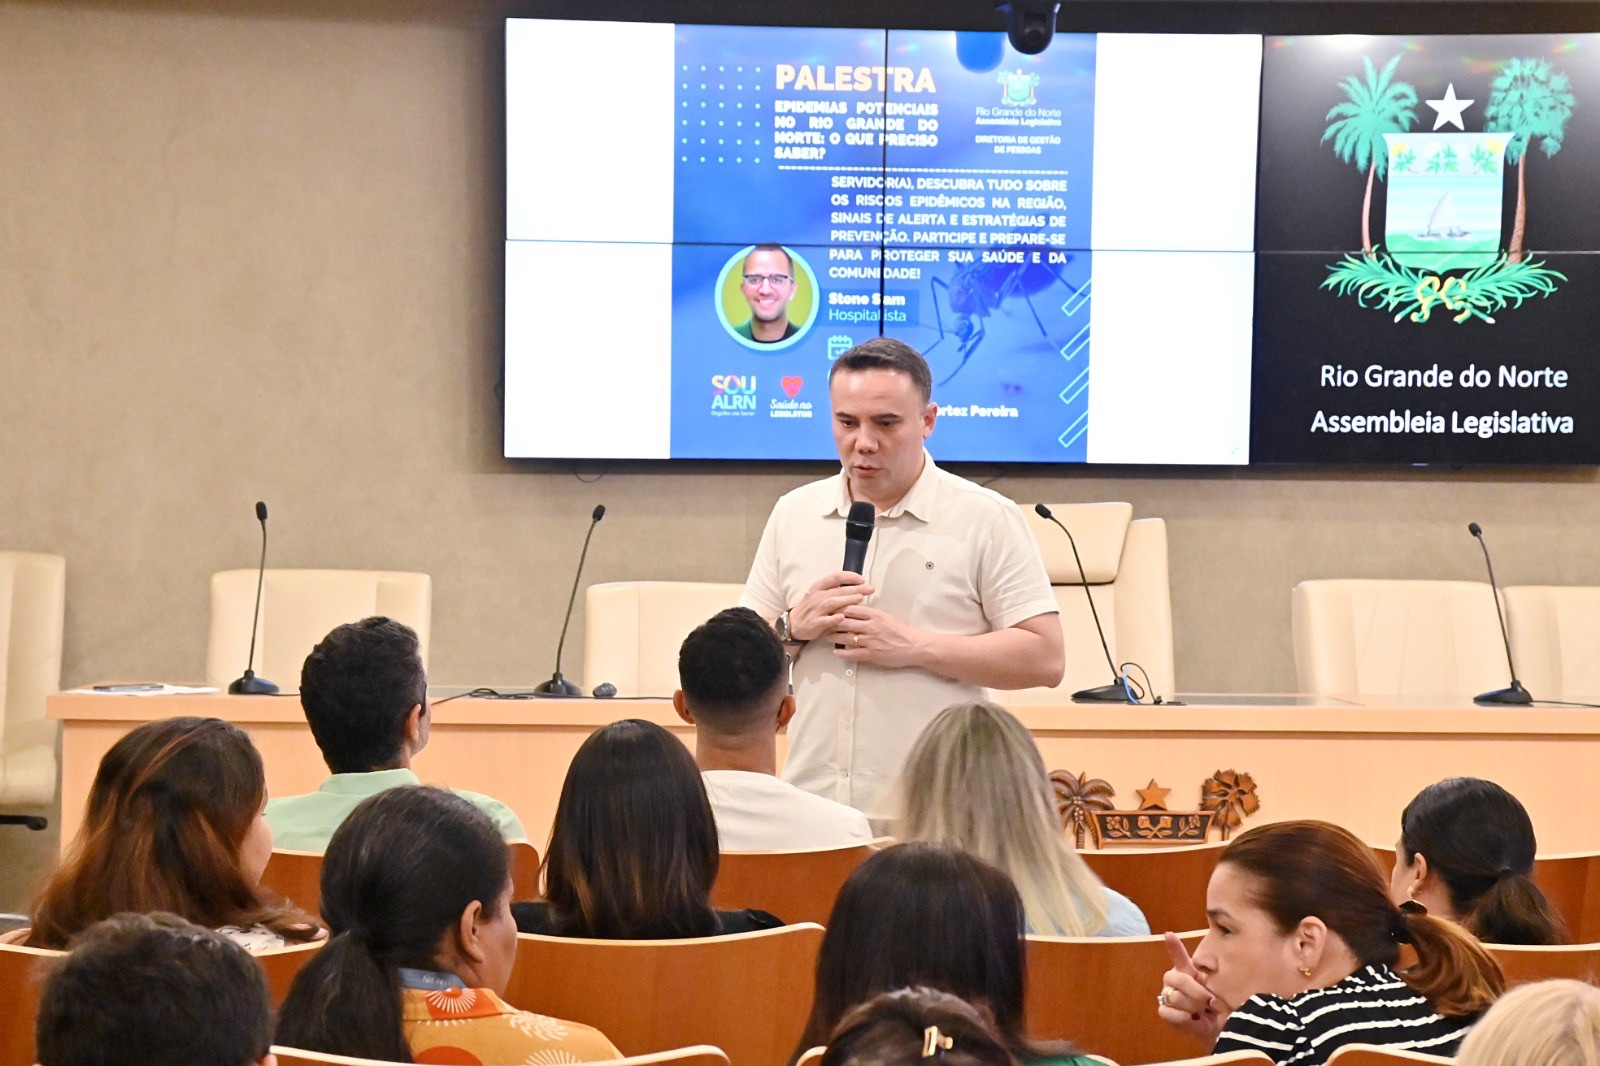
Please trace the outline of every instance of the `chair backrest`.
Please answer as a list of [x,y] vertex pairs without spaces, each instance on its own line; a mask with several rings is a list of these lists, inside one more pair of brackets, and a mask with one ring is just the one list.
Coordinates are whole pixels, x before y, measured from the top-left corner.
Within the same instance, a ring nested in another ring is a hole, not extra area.
[[1600,943],[1581,943],[1567,945],[1539,946],[1485,944],[1489,951],[1501,965],[1508,986],[1556,978],[1569,978],[1590,983],[1600,983]]
[[1296,585],[1292,594],[1292,622],[1298,689],[1307,693],[1468,697],[1508,684],[1505,655],[1491,586],[1479,581],[1353,580],[1309,580]]
[[1453,1059],[1403,1049],[1373,1045],[1351,1044],[1338,1049],[1328,1059],[1329,1066],[1399,1066],[1406,1064],[1435,1063],[1452,1063]]
[[252,953],[254,957],[261,966],[265,974],[274,1006],[279,1006],[286,998],[296,976],[326,941],[310,942]]
[[711,894],[713,905],[720,909],[760,908],[790,923],[811,922],[826,924],[841,886],[854,870],[872,854],[875,845],[865,844],[839,848],[807,851],[722,852],[718,874]]
[[[1149,1063],[1186,1057],[1194,1051],[1193,1040],[1160,1022],[1156,1015],[1153,991],[1170,962],[1162,936],[1119,938],[1027,937],[1028,983],[1025,1006],[1026,1030],[1040,1039],[1068,1039],[1086,1052],[1105,1056],[1119,1063]],[[1202,935],[1197,932],[1182,937],[1192,951]]]
[[5,1003],[6,1019],[4,1025],[0,1025],[0,1066],[31,1066],[35,1061],[35,1031],[41,994],[42,963],[48,960],[63,957],[65,952],[0,944],[0,1000]]
[[281,849],[273,849],[262,875],[261,883],[307,913],[315,916],[320,914],[320,880],[323,854],[316,852]]
[[1555,910],[1565,919],[1569,939],[1574,944],[1600,943],[1600,853],[1586,852],[1535,857],[1532,878]]
[[1600,695],[1600,656],[1594,653],[1600,645],[1600,587],[1512,586],[1503,589],[1509,636],[1519,677],[1536,697],[1544,699],[1571,699]]
[[1152,1066],[1241,1066],[1248,1064],[1273,1063],[1272,1059],[1261,1051],[1236,1051],[1222,1054],[1176,1060],[1166,1060]]
[[46,696],[60,687],[65,591],[65,561],[61,556],[24,552],[0,552],[0,805],[48,806],[56,795],[56,723],[45,717]]
[[505,999],[516,1007],[588,1024],[602,1031],[625,1055],[637,1055],[686,1045],[709,1044],[722,1048],[738,1066],[777,1066],[788,1059],[801,1035],[811,1007],[815,965],[824,930],[816,924],[806,923],[752,933],[671,941],[616,941],[519,935],[519,950]]
[[[1175,685],[1171,602],[1166,528],[1163,519],[1132,519],[1132,505],[1125,503],[1049,504],[1054,516],[1070,530],[1083,562],[1083,571],[1115,663],[1137,662],[1148,674],[1155,693],[1171,697]],[[1066,655],[1064,680],[1056,687],[1027,689],[1006,693],[1006,703],[1043,704],[1064,702],[1074,690],[1107,684],[1111,679],[1068,538],[1053,523],[1039,517],[1030,507],[1023,507],[1024,516],[1039,545],[1060,612]],[[1143,680],[1135,670],[1132,674],[1142,686]]]
[[[323,853],[274,848],[261,878],[262,883],[309,914],[320,915],[320,882]],[[507,843],[513,888],[513,900],[530,900],[539,898],[538,878],[540,859],[537,849],[527,840],[514,840]]]
[[[702,1045],[681,1048],[659,1053],[589,1063],[588,1066],[728,1066],[730,1060],[720,1048]],[[276,1045],[271,1048],[280,1066],[381,1066],[384,1061],[322,1053]]]
[[590,689],[606,681],[616,686],[618,697],[670,697],[678,687],[677,659],[680,646],[689,632],[720,611],[738,605],[743,584],[663,581],[640,581],[593,584],[586,590],[583,686]]
[[[297,690],[305,657],[335,626],[375,615],[388,616],[413,628],[418,634],[423,665],[427,664],[431,628],[432,584],[428,574],[386,571],[268,569],[262,589],[259,632],[256,644],[255,673],[287,692]],[[252,611],[255,605],[257,570],[222,571],[212,575],[206,683],[224,687],[243,674],[249,660]]]
[[1078,853],[1105,885],[1130,898],[1144,912],[1152,933],[1189,931],[1206,928],[1205,898],[1210,877],[1227,842],[1215,842],[1206,844],[1166,848],[1086,849]]

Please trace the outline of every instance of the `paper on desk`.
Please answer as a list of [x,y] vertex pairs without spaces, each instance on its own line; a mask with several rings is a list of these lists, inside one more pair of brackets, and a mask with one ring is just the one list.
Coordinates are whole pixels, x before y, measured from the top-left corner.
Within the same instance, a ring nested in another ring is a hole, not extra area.
[[88,687],[67,690],[72,694],[127,696],[157,696],[183,694],[212,694],[220,692],[219,688],[211,686],[188,686],[161,683],[146,685],[122,685],[100,689]]

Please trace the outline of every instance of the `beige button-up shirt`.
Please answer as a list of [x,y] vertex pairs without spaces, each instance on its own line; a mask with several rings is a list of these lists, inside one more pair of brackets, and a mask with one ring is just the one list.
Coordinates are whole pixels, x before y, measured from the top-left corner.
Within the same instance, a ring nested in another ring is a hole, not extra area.
[[[914,627],[947,634],[975,635],[1007,628],[1058,609],[1036,543],[1012,500],[938,468],[926,454],[923,472],[901,501],[877,518],[863,576],[878,590],[867,602]],[[832,642],[824,637],[803,646],[793,674],[799,710],[791,724],[783,778],[808,791],[861,809],[874,819],[891,817],[888,790],[921,730],[950,703],[985,698],[985,689],[914,668],[890,668],[836,658]],[[769,620],[799,602],[815,580],[842,568],[845,521],[851,502],[844,473],[800,487],[780,498],[768,520],[741,601]]]

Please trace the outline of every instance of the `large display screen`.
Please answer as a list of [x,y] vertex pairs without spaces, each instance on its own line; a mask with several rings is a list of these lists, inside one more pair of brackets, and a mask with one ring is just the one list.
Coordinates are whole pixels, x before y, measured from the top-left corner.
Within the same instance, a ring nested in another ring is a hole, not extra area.
[[[1488,237],[1490,203],[1518,187],[1518,142],[1502,99],[1500,128],[1420,129],[1476,92],[1481,115],[1506,62],[1550,55],[1581,68],[1569,41],[1540,38],[1367,39],[1135,34],[1060,35],[1041,56],[1022,56],[994,33],[508,20],[505,454],[532,458],[831,459],[826,378],[832,359],[880,332],[924,351],[934,371],[941,461],[1151,464],[1382,461],[1595,461],[1600,441],[1575,405],[1597,395],[1582,334],[1597,326],[1596,287],[1577,259],[1528,243],[1541,231],[1525,226],[1514,262],[1506,239]],[[1587,173],[1587,140],[1535,137],[1530,181]],[[1600,246],[1554,214],[1560,194],[1546,183],[1550,226],[1576,251]],[[1369,114],[1373,94],[1399,117]]]

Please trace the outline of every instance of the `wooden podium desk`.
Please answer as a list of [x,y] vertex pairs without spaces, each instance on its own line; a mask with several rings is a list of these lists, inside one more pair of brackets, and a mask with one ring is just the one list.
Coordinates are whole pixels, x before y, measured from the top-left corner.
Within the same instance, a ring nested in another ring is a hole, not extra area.
[[[1600,802],[1600,708],[1481,708],[1464,701],[1391,697],[1186,696],[1184,706],[1063,705],[1013,708],[1038,741],[1046,766],[1106,780],[1115,788],[1117,809],[1137,808],[1137,791],[1153,779],[1170,790],[1169,809],[1196,809],[1202,782],[1218,769],[1249,771],[1256,783],[1262,809],[1246,823],[1320,817],[1345,825],[1370,844],[1393,844],[1403,806],[1423,786],[1449,776],[1481,776],[1500,782],[1527,805],[1537,829],[1541,854],[1600,849],[1600,826],[1587,821]],[[422,781],[484,792],[511,806],[542,851],[568,763],[581,742],[601,725],[630,716],[658,723],[692,743],[692,731],[677,718],[667,700],[492,700],[461,698],[434,705],[431,741],[413,765]],[[75,835],[98,761],[113,742],[141,722],[177,715],[218,716],[247,729],[264,758],[270,796],[314,791],[327,774],[296,697],[185,695],[143,697],[59,693],[49,697],[48,714],[62,723],[62,845]]]

